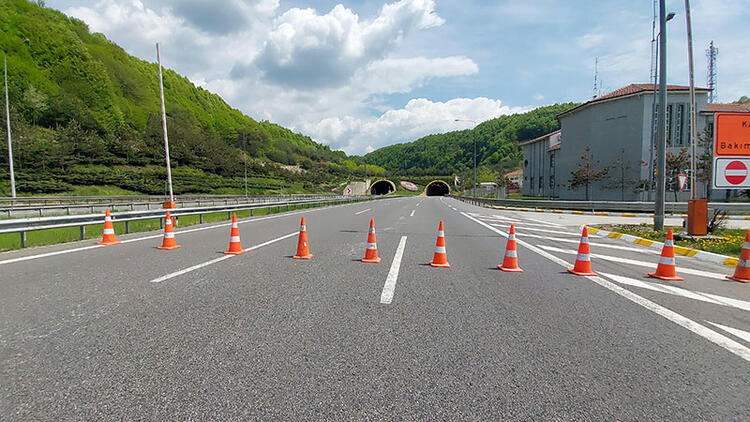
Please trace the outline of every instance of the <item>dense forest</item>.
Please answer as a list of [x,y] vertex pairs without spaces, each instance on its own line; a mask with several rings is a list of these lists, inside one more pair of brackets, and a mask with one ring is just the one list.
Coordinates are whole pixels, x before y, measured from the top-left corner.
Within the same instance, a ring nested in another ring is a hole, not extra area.
[[[6,0],[0,3],[0,44],[7,54],[8,86],[16,174],[18,191],[24,194],[70,191],[75,185],[111,185],[129,191],[157,194],[164,193],[164,154],[158,86],[157,65],[135,58],[101,34],[91,33],[84,22],[29,0]],[[226,104],[220,97],[192,84],[187,78],[165,68],[164,81],[171,160],[174,167],[175,192],[227,192],[239,189],[246,162],[253,189],[264,191],[282,186],[306,190],[335,187],[340,180],[365,173],[364,166],[348,159],[344,153],[316,143],[309,138],[267,121],[258,122]],[[3,130],[3,153],[0,157],[0,195],[8,195],[6,137]],[[383,173],[383,169],[369,165],[369,174]]]
[[477,160],[483,179],[494,180],[495,175],[518,168],[522,159],[522,151],[518,141],[528,140],[559,129],[559,123],[555,116],[577,105],[573,103],[567,103],[541,107],[526,113],[501,116],[481,123],[471,130],[456,131],[442,134],[429,135],[412,142],[392,145],[377,150],[363,156],[365,161],[385,168],[387,172],[403,175],[417,175],[437,174],[441,175],[462,174],[473,168],[473,144],[475,139],[477,146]]

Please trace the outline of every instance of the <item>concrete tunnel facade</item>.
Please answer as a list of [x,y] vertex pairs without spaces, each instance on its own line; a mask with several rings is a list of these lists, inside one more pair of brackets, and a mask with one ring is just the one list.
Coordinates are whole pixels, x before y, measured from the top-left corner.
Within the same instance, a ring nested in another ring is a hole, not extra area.
[[382,179],[374,182],[370,187],[369,191],[371,195],[385,195],[390,194],[396,191],[396,185],[391,181],[387,179]]
[[450,188],[449,184],[442,180],[435,180],[426,185],[425,192],[426,196],[447,196],[450,192]]

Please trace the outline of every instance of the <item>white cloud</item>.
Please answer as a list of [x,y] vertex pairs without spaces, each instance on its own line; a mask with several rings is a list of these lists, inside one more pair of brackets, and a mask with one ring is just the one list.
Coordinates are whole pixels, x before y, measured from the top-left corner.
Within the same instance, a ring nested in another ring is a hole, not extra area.
[[303,130],[315,139],[327,139],[348,153],[362,153],[362,146],[367,145],[365,151],[394,143],[408,141],[430,134],[462,129],[474,126],[469,122],[456,122],[455,119],[480,122],[504,115],[528,111],[528,108],[503,106],[500,100],[479,97],[471,99],[467,98],[457,98],[442,102],[435,102],[422,98],[412,99],[403,108],[390,110],[377,117],[356,117],[350,116],[326,118],[315,124],[304,125]]
[[299,88],[317,88],[343,85],[359,70],[378,60],[384,59],[402,39],[415,31],[441,25],[445,21],[434,13],[435,0],[401,0],[383,6],[378,16],[368,21],[360,21],[359,16],[341,4],[336,5],[328,14],[320,15],[313,9],[291,9],[282,14],[275,22],[260,53],[249,62],[235,67],[232,73],[234,77],[241,78],[259,72],[267,81],[284,86]]

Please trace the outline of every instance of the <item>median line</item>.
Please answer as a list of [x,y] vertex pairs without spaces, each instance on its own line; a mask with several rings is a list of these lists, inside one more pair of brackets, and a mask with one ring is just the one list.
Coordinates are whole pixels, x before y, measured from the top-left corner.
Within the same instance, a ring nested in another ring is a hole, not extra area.
[[[149,281],[152,283],[158,283],[196,270],[225,260],[240,255],[225,255],[215,259],[180,270],[154,279]],[[277,242],[294,236],[299,233],[295,231],[295,232],[282,236],[248,248],[246,248],[246,251],[252,251]]]
[[406,244],[407,236],[402,236],[398,246],[381,295],[380,304],[389,304],[392,302],[402,258]]

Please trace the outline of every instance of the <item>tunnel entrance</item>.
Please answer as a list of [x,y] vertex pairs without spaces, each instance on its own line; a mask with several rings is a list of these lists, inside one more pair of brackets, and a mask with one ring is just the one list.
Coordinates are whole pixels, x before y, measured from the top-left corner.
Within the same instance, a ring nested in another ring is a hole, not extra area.
[[394,183],[389,180],[383,179],[384,180],[379,180],[373,183],[370,188],[370,195],[386,195],[395,192],[396,188]]
[[436,180],[429,183],[426,188],[425,192],[427,196],[444,196],[450,194],[450,189],[449,185],[445,182],[441,180]]

